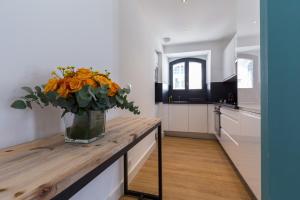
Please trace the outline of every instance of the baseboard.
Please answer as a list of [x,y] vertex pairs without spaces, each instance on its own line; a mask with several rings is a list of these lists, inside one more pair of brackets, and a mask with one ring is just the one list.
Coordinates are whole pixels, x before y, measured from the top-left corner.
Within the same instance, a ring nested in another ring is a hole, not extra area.
[[164,133],[166,136],[177,137],[191,138],[196,139],[200,139],[213,140],[217,140],[216,136],[213,134],[203,133],[187,132],[170,131],[164,131]]
[[[135,165],[133,165],[132,169],[129,171],[128,176],[128,182],[130,183],[138,173],[150,156],[155,149],[156,145],[156,141],[154,141],[149,148],[148,148]],[[108,200],[118,200],[122,197],[124,193],[123,188],[124,183],[123,180],[122,181],[110,194],[107,199]]]

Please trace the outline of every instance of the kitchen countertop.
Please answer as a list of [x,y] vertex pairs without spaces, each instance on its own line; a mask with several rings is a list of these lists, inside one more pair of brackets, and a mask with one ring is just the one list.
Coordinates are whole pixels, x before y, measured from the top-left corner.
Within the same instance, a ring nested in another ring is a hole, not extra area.
[[162,104],[216,104],[214,102],[200,101],[174,101],[170,102],[165,102]]
[[225,107],[233,109],[239,109],[239,107],[238,106],[234,104],[220,103],[216,103],[214,104],[218,105],[222,107]]
[[201,104],[199,105],[204,104],[213,104],[226,107],[233,109],[238,109],[238,106],[237,105],[222,103],[213,102],[205,101],[175,101],[171,102],[163,103],[165,104]]
[[261,114],[261,110],[260,105],[250,104],[240,104],[239,107],[240,109],[248,112],[252,112],[257,114]]

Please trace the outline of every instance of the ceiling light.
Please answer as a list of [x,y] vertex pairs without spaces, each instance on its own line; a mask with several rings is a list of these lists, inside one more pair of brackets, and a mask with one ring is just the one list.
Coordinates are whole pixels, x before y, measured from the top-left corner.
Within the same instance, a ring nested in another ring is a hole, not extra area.
[[182,3],[187,3],[188,0],[182,0]]

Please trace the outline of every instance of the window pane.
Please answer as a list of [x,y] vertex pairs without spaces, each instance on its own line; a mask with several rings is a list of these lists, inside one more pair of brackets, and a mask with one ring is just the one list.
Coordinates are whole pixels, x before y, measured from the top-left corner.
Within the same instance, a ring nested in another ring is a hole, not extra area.
[[254,64],[253,60],[249,59],[238,59],[237,67],[238,69],[238,88],[253,88],[253,64]]
[[183,62],[181,63],[180,63],[173,65],[173,88],[174,90],[178,90],[185,89],[185,63]]
[[202,64],[197,62],[189,62],[189,89],[202,89]]

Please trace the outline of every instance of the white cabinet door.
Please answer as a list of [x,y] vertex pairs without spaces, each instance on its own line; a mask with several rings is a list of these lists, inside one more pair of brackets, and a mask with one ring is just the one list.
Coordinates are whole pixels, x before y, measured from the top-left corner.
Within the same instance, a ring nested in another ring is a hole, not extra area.
[[215,127],[215,115],[214,111],[215,105],[211,104],[209,104],[208,107],[208,111],[207,115],[208,121],[208,133],[212,134],[216,134]]
[[261,128],[260,130],[261,124],[261,115],[253,113],[244,111],[240,111],[240,128],[241,126],[240,132],[241,132],[239,140],[240,145],[239,152],[239,158],[240,162],[238,168],[247,183],[253,191],[258,199],[262,198],[261,197],[261,170],[260,172],[261,166]]
[[169,121],[168,126],[169,124],[168,130],[171,131],[188,132],[188,125],[189,125],[188,121],[188,117],[189,107],[187,104],[183,105],[175,104],[170,104],[169,107],[169,118],[168,116]]
[[234,36],[230,42],[229,42],[224,51],[223,58],[223,76],[224,80],[227,80],[231,78],[237,74],[236,69],[236,63],[235,65],[236,57],[236,36]]
[[206,133],[208,132],[207,117],[207,104],[200,105],[196,104],[194,105],[190,104],[189,107],[189,109],[188,132],[195,132],[202,133]]

